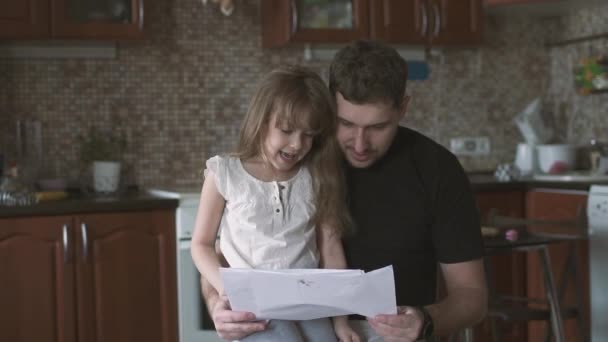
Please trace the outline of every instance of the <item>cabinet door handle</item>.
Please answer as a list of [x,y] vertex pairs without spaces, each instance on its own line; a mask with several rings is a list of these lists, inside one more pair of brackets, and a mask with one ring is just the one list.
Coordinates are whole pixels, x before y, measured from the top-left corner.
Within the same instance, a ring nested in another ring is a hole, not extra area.
[[143,30],[144,24],[144,0],[139,0],[139,7],[138,11],[139,19],[139,26],[140,30]]
[[292,14],[292,23],[291,32],[292,34],[296,32],[298,27],[298,12],[296,0],[292,0],[291,2]]
[[441,17],[440,13],[439,8],[436,3],[433,3],[434,19],[434,27],[435,25],[434,36],[436,37],[438,36],[441,28]]
[[87,231],[87,227],[86,223],[81,223],[82,249],[83,247],[82,256],[84,262],[88,261],[87,260],[88,252],[88,242]]
[[383,11],[384,27],[387,28],[390,26],[391,22],[390,11],[391,13],[390,1],[386,0],[384,0],[383,4],[384,13]]
[[63,251],[64,261],[65,264],[69,263],[69,238],[68,225],[64,223],[62,230]]
[[427,9],[427,5],[425,1],[422,1],[421,3],[421,7],[422,23],[421,32],[422,36],[426,36],[427,34],[428,22]]

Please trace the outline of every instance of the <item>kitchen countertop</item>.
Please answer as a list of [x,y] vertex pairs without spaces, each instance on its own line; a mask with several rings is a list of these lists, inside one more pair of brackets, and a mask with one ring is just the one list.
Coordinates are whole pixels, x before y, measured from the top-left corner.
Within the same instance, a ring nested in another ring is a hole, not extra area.
[[545,189],[566,190],[575,190],[588,191],[592,184],[608,184],[608,181],[599,182],[595,181],[552,181],[538,180],[530,178],[526,178],[505,182],[496,180],[492,172],[473,172],[475,173],[468,173],[471,186],[474,192],[505,191],[524,191],[541,188]]
[[24,206],[0,206],[0,218],[6,217],[23,216],[56,215],[69,215],[81,213],[91,213],[112,212],[169,209],[174,210],[178,204],[178,199],[164,198],[149,195],[145,192],[132,191],[116,196],[70,195],[68,199],[42,202],[34,205]]
[[[160,209],[175,209],[179,203],[177,199],[153,196],[145,192],[131,191],[124,194],[113,196],[71,195],[68,199],[44,202],[28,206],[0,206],[0,218],[6,217],[52,215],[68,215],[82,213],[92,213],[149,210]],[[552,181],[542,181],[531,179],[525,179],[503,182],[496,180],[491,172],[472,172],[468,174],[473,192],[525,191],[539,188],[561,190],[577,190],[588,191],[591,184],[608,184],[608,182]]]

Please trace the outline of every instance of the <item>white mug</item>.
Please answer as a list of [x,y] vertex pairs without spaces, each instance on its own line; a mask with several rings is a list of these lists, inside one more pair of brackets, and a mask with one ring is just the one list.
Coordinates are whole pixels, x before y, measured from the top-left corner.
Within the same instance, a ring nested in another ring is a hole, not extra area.
[[536,150],[535,145],[523,143],[518,143],[517,147],[515,159],[515,165],[520,171],[520,175],[528,175],[533,174],[536,170]]

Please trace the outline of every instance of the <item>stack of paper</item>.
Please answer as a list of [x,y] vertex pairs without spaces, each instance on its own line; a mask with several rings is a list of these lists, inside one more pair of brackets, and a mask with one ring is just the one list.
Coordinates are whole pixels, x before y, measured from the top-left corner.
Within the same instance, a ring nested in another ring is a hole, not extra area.
[[351,314],[357,314],[370,317],[380,314],[397,314],[396,305],[394,279],[392,265],[366,273],[360,270],[308,269],[268,270],[221,268],[220,273],[225,291],[233,310],[252,312],[260,319],[304,320]]

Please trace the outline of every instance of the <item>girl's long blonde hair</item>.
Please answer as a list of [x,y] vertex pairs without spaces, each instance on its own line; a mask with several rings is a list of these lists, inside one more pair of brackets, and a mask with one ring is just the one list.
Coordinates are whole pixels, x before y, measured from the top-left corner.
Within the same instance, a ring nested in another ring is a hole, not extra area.
[[314,137],[311,149],[302,162],[311,171],[316,211],[313,219],[316,226],[327,225],[341,235],[352,230],[352,223],[346,203],[345,182],[341,166],[342,156],[336,138],[337,118],[334,101],[325,84],[319,75],[307,68],[300,66],[283,66],[271,71],[260,81],[252,98],[241,128],[239,141],[235,155],[244,160],[260,156],[265,160],[263,146],[272,115],[276,113],[278,123],[287,123],[289,127],[295,127],[313,130],[318,133]]

